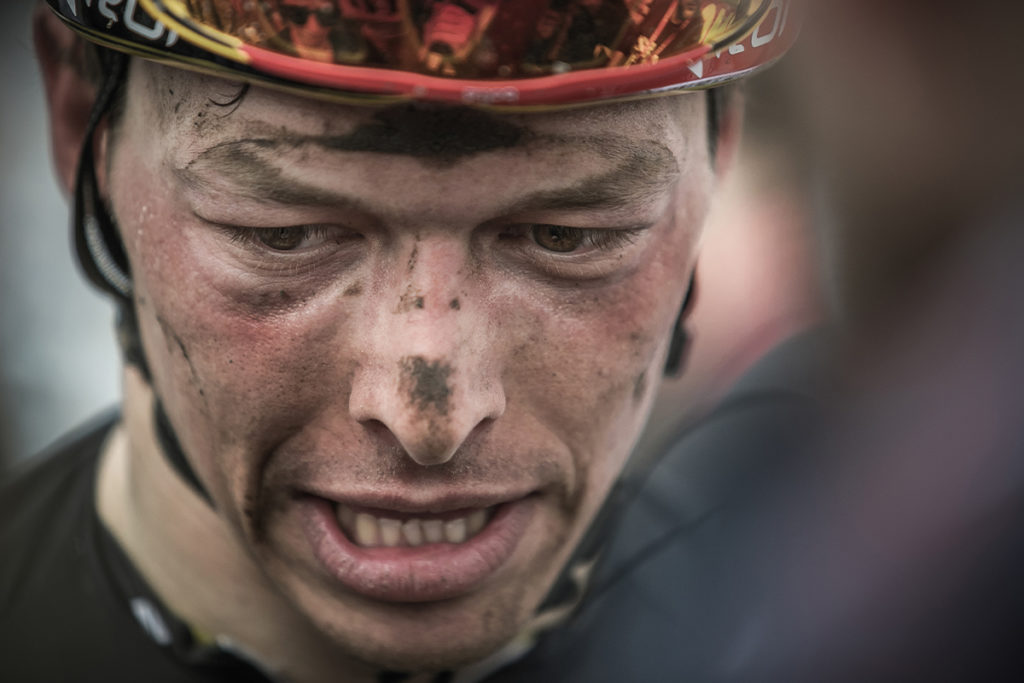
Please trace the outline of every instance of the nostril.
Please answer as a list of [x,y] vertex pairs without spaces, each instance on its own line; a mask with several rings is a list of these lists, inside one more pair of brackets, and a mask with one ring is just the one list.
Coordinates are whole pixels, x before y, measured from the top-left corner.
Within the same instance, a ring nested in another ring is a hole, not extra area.
[[360,421],[366,435],[375,448],[379,452],[389,452],[400,459],[405,457],[405,448],[396,434],[382,421],[378,419],[370,418]]
[[396,446],[400,446],[398,439],[386,425],[379,419],[370,418],[361,421],[363,428],[372,439],[377,443],[382,443],[389,442]]

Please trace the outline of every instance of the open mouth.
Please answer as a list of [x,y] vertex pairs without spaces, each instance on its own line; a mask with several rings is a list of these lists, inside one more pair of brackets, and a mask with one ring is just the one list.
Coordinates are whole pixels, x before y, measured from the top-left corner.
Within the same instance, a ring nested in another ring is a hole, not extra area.
[[336,513],[340,527],[350,541],[361,548],[389,547],[416,547],[439,543],[463,544],[477,536],[488,524],[494,515],[497,506],[435,514],[417,515],[401,515],[379,511],[359,510],[351,506],[338,503]]
[[304,496],[299,499],[299,511],[311,548],[321,567],[332,577],[350,590],[369,598],[391,602],[422,602],[449,599],[476,590],[505,566],[526,534],[537,507],[537,497],[529,495],[505,502],[475,506],[425,506],[412,512],[367,506],[314,496]]

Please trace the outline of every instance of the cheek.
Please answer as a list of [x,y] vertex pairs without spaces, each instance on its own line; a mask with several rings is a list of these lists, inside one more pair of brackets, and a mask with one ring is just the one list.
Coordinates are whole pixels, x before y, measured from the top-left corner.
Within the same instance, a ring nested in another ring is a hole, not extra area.
[[[213,254],[206,241],[183,222],[182,213],[168,193],[153,192],[144,171],[136,168],[114,197],[134,275],[137,307],[141,333],[155,388],[203,480],[211,483],[218,475],[239,480],[252,466],[246,460],[271,451],[325,403],[327,390],[337,393],[350,384],[353,366],[342,335],[348,297],[338,297],[329,313],[309,297],[309,285],[290,283],[286,286],[250,283]],[[152,197],[142,204],[133,197]]]
[[627,278],[606,287],[565,289],[530,299],[532,305],[520,310],[511,323],[531,331],[514,346],[504,381],[510,407],[524,410],[571,449],[580,486],[589,478],[612,478],[628,454],[645,421],[651,397],[661,375],[669,340],[685,293],[694,261],[693,244],[705,211],[701,208],[677,216],[645,254],[641,266]]

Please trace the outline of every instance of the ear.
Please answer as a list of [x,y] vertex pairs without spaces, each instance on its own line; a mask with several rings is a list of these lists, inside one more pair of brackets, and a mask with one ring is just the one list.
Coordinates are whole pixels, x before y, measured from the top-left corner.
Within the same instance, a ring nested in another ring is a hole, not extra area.
[[52,152],[59,183],[66,196],[70,194],[73,188],[80,152],[96,92],[94,84],[90,82],[85,73],[85,46],[82,40],[45,6],[38,5],[33,16],[33,29],[36,54],[42,73],[49,112]]
[[721,115],[719,125],[717,147],[717,155],[715,161],[715,173],[719,178],[723,178],[730,172],[737,158],[742,138],[745,104],[745,93],[742,87],[736,86],[722,104],[725,108]]

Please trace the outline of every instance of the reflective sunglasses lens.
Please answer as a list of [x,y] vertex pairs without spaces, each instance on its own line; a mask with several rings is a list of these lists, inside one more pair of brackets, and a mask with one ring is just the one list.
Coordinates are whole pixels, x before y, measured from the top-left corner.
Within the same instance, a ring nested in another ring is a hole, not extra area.
[[313,11],[309,8],[302,6],[284,4],[280,8],[283,19],[288,23],[298,25],[305,25]]

